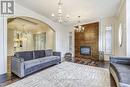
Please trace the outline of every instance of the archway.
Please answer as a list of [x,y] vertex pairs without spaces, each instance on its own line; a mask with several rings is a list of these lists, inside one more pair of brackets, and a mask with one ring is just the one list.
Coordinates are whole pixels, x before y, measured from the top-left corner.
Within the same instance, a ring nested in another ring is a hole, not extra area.
[[9,63],[11,58],[14,54],[16,52],[21,51],[25,51],[38,50],[51,49],[55,50],[56,45],[54,44],[56,43],[55,40],[55,30],[52,28],[47,24],[41,21],[34,18],[22,16],[18,17],[12,17],[8,18],[7,23],[8,21],[7,25],[7,29],[8,33],[7,34],[8,36],[7,41],[7,56],[9,57],[7,57],[9,60],[7,64],[9,65],[7,65],[8,67],[7,72],[10,73],[11,73],[10,63]]

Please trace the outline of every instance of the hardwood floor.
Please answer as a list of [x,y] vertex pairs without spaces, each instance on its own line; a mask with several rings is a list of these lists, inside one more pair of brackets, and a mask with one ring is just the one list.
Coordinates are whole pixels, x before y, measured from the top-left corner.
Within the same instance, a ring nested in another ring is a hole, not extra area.
[[13,74],[9,74],[8,72],[6,79],[8,79],[4,82],[0,84],[0,87],[3,87],[10,84],[20,80],[20,78]]
[[112,87],[117,87],[114,79],[112,76],[113,75],[110,76],[111,82],[110,80],[111,86]]
[[[10,84],[15,82],[21,80],[20,78],[13,74],[9,73],[7,75],[7,81],[4,82],[0,84],[0,87],[3,87]],[[109,68],[109,63],[107,62],[97,62],[94,64],[91,65],[94,66],[104,68]],[[112,76],[110,74],[111,82],[110,80],[111,84],[111,87],[116,87],[116,86],[115,82]],[[82,64],[83,62],[76,61],[74,62]],[[26,77],[25,76],[25,78],[26,78]]]

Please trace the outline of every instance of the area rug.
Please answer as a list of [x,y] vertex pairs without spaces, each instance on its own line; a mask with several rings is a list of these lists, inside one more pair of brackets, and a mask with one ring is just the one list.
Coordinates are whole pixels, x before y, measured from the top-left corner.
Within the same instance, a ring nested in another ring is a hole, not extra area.
[[60,64],[44,70],[40,72],[25,78],[21,80],[11,84],[5,87],[110,87],[110,81],[109,70],[107,69],[96,67],[84,65],[68,62],[64,62]]
[[82,64],[92,66],[98,66],[98,62],[100,62],[95,60],[90,59],[86,59],[82,60],[81,59],[77,59],[73,62],[80,64]]

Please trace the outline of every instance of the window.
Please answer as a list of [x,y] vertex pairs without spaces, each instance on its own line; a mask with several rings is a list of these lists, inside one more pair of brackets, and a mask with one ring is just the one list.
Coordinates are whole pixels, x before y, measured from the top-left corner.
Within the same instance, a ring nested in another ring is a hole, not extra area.
[[105,53],[107,54],[111,54],[112,52],[112,26],[108,26],[110,27],[106,27],[105,34]]
[[37,34],[35,34],[33,35],[34,39],[34,46],[35,50],[41,50],[46,49],[46,32],[43,33]]

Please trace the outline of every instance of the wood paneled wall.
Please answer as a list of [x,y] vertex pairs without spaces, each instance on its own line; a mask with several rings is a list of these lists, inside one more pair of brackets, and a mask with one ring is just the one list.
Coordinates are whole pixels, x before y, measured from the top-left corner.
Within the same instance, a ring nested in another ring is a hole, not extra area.
[[[83,58],[86,59],[84,58],[89,58],[97,60],[99,59],[98,56],[99,51],[98,53],[98,48],[99,44],[98,46],[99,38],[99,24],[97,21],[96,23],[86,24],[87,25],[82,25],[85,29],[85,31],[83,32],[76,32],[75,30],[75,58],[81,58],[79,59]],[[90,46],[91,48],[91,56],[88,56],[80,55],[80,46]]]

